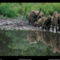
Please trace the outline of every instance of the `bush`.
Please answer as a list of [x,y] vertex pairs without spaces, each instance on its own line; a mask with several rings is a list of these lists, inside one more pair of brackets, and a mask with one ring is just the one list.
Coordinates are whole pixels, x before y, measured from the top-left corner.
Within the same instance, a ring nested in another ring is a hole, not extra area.
[[[17,4],[9,3],[2,3],[0,6],[0,14],[1,14],[8,17],[17,17],[19,15],[18,10],[19,12],[19,7],[17,7]],[[15,5],[16,5],[16,6],[15,7]]]
[[23,15],[23,19],[27,19],[28,15],[29,12],[33,10],[37,11],[38,10],[41,8],[42,8],[42,10],[48,17],[49,13],[54,13],[54,11],[58,11],[60,14],[60,7],[59,9],[60,3],[0,3],[0,14],[1,14],[8,17],[18,17],[19,15]]

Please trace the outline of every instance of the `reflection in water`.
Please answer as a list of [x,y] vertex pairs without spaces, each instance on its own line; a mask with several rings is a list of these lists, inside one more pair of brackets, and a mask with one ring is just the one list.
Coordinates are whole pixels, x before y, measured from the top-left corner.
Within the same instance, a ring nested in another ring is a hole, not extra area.
[[39,43],[37,42],[41,41],[48,46],[51,46],[54,53],[55,52],[60,52],[60,34],[58,33],[54,33],[47,31],[42,31],[44,32],[40,31],[28,31],[27,36],[31,43],[36,43],[34,42]]
[[38,39],[37,41],[37,32],[35,31],[28,31],[27,34],[27,36],[30,42],[33,43],[37,43]]
[[[52,57],[53,53],[51,53],[52,50],[55,52],[57,51],[60,52],[60,34],[56,33],[49,32],[47,31],[48,32],[36,31],[19,31],[21,30],[17,31],[13,30],[15,31],[1,31],[0,29],[0,56],[25,56],[23,55],[28,56],[46,56],[51,55]],[[47,51],[47,46],[51,46],[53,49],[50,51],[50,49],[49,47]],[[29,44],[29,41],[33,43],[38,43],[36,44]],[[58,57],[58,54],[54,54],[54,56],[57,55]],[[39,42],[41,41],[44,43]],[[28,40],[27,38],[28,36]],[[45,44],[47,45],[44,45]]]

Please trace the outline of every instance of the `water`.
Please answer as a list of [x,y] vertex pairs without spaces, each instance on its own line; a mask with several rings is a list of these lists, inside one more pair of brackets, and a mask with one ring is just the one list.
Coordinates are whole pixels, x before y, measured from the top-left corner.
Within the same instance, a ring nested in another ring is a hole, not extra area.
[[[53,51],[58,52],[60,53],[60,33],[56,33],[56,31],[53,32],[53,33],[48,31],[35,31],[35,32],[34,31],[29,31],[29,34],[28,35],[29,35],[29,38],[30,38],[31,42],[35,40],[38,43],[39,41],[42,41],[44,44],[48,46],[51,46],[53,50]],[[33,39],[34,37],[35,39]],[[31,35],[30,32],[31,32]],[[33,37],[33,36],[35,36]],[[33,32],[34,32],[34,33]],[[35,33],[35,34],[34,33]],[[34,35],[33,35],[34,34]]]
[[[57,52],[55,51],[60,52],[60,34],[58,33],[54,33],[47,31],[30,31],[20,30],[22,31],[18,30],[19,31],[15,30],[11,31],[13,30],[4,31],[6,30],[0,30],[0,56],[44,56],[51,55],[51,56],[55,55],[59,56],[60,54],[56,54],[52,52]],[[52,48],[52,50],[49,49],[49,52],[47,48],[49,47],[48,46],[51,46]],[[49,53],[51,54],[48,54]]]

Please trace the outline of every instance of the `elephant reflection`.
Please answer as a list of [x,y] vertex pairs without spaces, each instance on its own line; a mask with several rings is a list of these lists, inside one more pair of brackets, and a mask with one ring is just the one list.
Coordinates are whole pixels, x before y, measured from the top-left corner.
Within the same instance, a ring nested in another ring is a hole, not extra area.
[[60,52],[60,34],[59,33],[55,33],[47,31],[28,31],[27,33],[27,37],[31,43],[39,43],[37,42],[41,41],[48,46],[51,46],[54,53],[55,52]]

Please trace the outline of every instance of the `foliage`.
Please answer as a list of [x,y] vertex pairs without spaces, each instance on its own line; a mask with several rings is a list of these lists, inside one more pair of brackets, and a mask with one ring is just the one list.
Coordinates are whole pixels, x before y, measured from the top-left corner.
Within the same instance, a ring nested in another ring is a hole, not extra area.
[[20,16],[18,15],[23,15],[23,18],[26,19],[27,19],[28,13],[33,10],[40,10],[38,9],[42,8],[42,10],[47,16],[50,12],[54,13],[52,12],[57,11],[60,13],[60,6],[59,8],[60,4],[60,3],[1,3],[0,6],[0,14],[1,14],[8,17],[15,17],[13,18]]
[[[16,3],[17,4],[13,3],[2,3],[0,6],[0,14],[1,14],[8,17],[14,17],[18,16],[18,10],[20,9],[18,4]],[[16,5],[16,6],[15,7],[15,5]]]

